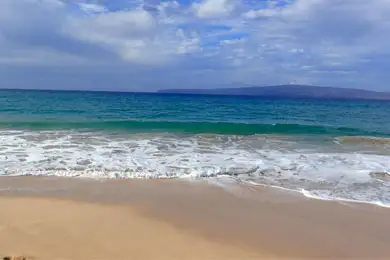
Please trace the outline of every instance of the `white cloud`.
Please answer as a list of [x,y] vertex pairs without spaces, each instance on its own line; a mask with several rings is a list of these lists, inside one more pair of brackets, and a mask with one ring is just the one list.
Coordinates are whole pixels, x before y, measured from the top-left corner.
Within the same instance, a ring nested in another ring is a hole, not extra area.
[[245,38],[237,38],[239,39],[234,39],[222,40],[221,43],[223,45],[233,45],[243,43],[244,43],[248,40]]
[[195,12],[198,17],[207,19],[218,18],[224,17],[229,15],[234,9],[235,7],[234,3],[230,0],[203,0],[202,2],[198,3],[194,3],[193,6]]
[[262,17],[270,17],[278,15],[280,11],[276,9],[272,9],[268,8],[267,9],[251,10],[243,14],[244,18],[250,19],[254,19]]
[[[131,10],[96,14],[92,16],[84,17],[72,17],[64,27],[65,33],[70,35],[76,39],[98,45],[107,50],[118,54],[121,59],[127,62],[151,65],[160,65],[178,59],[178,55],[194,53],[200,50],[200,39],[196,34],[187,33],[180,29],[178,30],[165,21],[165,17],[155,15],[143,9],[140,8]],[[178,4],[172,1],[170,4],[166,3],[158,6],[164,11],[170,8],[177,8]]]
[[106,12],[108,11],[106,7],[102,5],[87,3],[79,3],[79,7],[82,8],[80,9],[87,13],[99,13]]
[[176,34],[181,40],[178,47],[177,48],[177,53],[180,54],[188,54],[196,52],[201,50],[200,45],[200,40],[198,36],[199,35],[194,35],[194,34],[189,37],[187,37],[182,29],[179,29]]
[[64,2],[61,0],[26,0],[32,3],[37,3],[48,7],[55,8],[60,8],[65,6]]
[[78,18],[79,24],[81,27],[85,26],[89,28],[94,27],[98,29],[107,33],[119,35],[125,35],[130,32],[130,33],[139,32],[144,32],[149,31],[153,29],[155,25],[155,21],[153,16],[148,12],[142,9],[135,9],[137,10],[121,11],[113,12],[101,14],[98,14],[92,17],[84,18]]
[[381,79],[384,83],[390,79],[387,72],[390,68],[390,34],[390,4],[389,0],[269,0],[265,1],[251,0],[211,0],[175,1],[139,0],[95,1],[80,0],[76,1],[46,0],[0,0],[0,70],[7,65],[21,67],[41,66],[45,65],[70,68],[72,64],[82,70],[95,71],[90,68],[100,64],[105,67],[104,75],[123,73],[123,83],[130,71],[137,71],[130,79],[149,86],[182,82],[184,86],[201,82],[202,86],[235,83],[239,82],[256,85],[301,82],[325,85],[362,84]]
[[[390,23],[386,22],[390,14],[390,2],[386,0],[375,0],[371,1],[355,0],[337,0],[333,1],[321,0],[298,0],[291,4],[280,7],[270,7],[263,9],[249,11],[244,15],[248,19],[257,19],[257,25],[251,25],[253,32],[252,39],[261,42],[267,42],[268,45],[279,46],[279,51],[286,50],[297,49],[308,50],[311,56],[322,60],[327,63],[328,58],[333,64],[337,58],[339,64],[349,65],[361,59],[361,56],[368,55],[376,52],[384,54],[390,52],[384,46],[390,44],[390,37],[384,35],[384,32],[390,30]],[[283,40],[287,38],[290,40]]]
[[9,65],[22,67],[25,66],[40,66],[49,67],[54,65],[58,65],[59,61],[61,64],[61,66],[78,66],[88,64],[88,60],[83,57],[77,56],[78,55],[66,54],[55,50],[41,49],[30,49],[28,50],[19,50],[9,51],[1,55],[0,56],[0,65]]
[[[98,14],[86,17],[72,17],[64,27],[64,32],[70,35],[76,39],[100,46],[105,49],[116,53],[125,60],[147,63],[151,62],[151,56],[152,52],[150,44],[155,33],[156,26],[156,22],[153,16],[148,12],[142,9],[135,9],[137,10],[122,11]],[[159,57],[153,57],[157,60]]]

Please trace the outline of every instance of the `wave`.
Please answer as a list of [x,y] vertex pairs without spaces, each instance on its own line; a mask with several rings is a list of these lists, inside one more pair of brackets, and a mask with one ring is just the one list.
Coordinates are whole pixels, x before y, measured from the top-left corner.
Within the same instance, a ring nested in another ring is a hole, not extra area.
[[388,133],[384,133],[349,127],[337,127],[318,125],[286,124],[258,124],[244,123],[222,122],[197,122],[175,121],[154,121],[134,120],[100,121],[48,121],[0,121],[0,128],[7,129],[25,129],[38,130],[75,129],[119,131],[146,132],[158,132],[197,133],[225,134],[234,135],[274,134],[299,134],[322,135],[347,136],[388,136]]
[[295,190],[305,189],[312,194],[324,198],[342,198],[356,201],[379,202],[390,205],[389,193],[390,189],[390,157],[378,154],[365,154],[358,150],[352,153],[324,149],[324,142],[315,143],[302,149],[301,143],[296,143],[273,136],[269,138],[259,138],[259,136],[241,136],[237,138],[229,138],[213,135],[206,138],[202,135],[194,135],[182,136],[158,134],[120,134],[108,135],[104,133],[73,131],[7,131],[0,131],[0,142],[4,144],[0,150],[0,176],[27,175],[94,178],[175,178],[220,181],[226,179],[239,183],[249,182]]

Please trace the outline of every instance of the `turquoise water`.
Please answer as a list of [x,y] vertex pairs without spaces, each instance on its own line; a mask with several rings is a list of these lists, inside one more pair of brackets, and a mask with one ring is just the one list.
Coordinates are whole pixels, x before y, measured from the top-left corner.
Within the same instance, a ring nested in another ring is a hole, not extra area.
[[382,204],[390,203],[390,137],[390,102],[374,101],[310,100],[270,99],[251,97],[205,96],[93,92],[30,91],[0,90],[0,175],[46,175],[99,178],[165,178],[210,179],[217,182],[271,185],[302,192],[307,195],[325,199],[346,199]]
[[115,131],[113,130],[140,132],[162,131],[167,132],[202,133],[248,135],[253,134],[308,134],[331,135],[357,135],[390,136],[390,102],[358,101],[298,100],[274,99],[267,99],[252,97],[234,97],[146,94],[112,93],[104,92],[4,91],[0,91],[0,128],[58,129],[93,129]]

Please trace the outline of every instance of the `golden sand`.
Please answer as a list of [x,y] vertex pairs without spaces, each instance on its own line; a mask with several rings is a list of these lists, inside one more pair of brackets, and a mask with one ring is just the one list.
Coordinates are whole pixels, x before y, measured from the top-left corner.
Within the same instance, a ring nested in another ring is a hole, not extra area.
[[108,259],[258,259],[259,253],[213,242],[184,230],[180,230],[164,222],[148,218],[125,206],[116,206],[51,199],[27,198],[0,198],[1,211],[0,218],[0,252],[5,256],[24,256],[28,259]]
[[126,180],[94,181],[67,179],[24,177],[13,178],[3,177],[0,183],[0,256],[23,256],[33,259],[195,259],[225,260],[278,259],[390,259],[390,209],[361,204],[329,202],[307,199],[297,195],[266,188],[241,186],[226,190],[202,183],[194,184],[177,181],[144,181]]

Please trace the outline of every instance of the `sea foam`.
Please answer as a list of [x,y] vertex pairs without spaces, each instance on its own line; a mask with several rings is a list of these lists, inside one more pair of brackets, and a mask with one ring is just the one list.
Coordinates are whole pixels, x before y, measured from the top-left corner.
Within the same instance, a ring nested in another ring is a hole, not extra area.
[[373,173],[390,173],[390,155],[365,146],[360,149],[353,146],[354,152],[345,144],[336,144],[331,140],[318,142],[299,140],[293,137],[265,135],[244,136],[198,135],[148,134],[120,134],[93,132],[57,131],[0,131],[0,137],[0,174],[4,176],[17,175],[36,175],[93,178],[179,178],[191,180],[205,179],[217,181],[221,178],[230,179],[234,182],[241,182],[279,187],[302,192],[304,195],[323,199],[337,199],[351,201],[360,201],[382,205],[390,205],[390,182],[373,177]]

